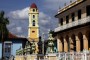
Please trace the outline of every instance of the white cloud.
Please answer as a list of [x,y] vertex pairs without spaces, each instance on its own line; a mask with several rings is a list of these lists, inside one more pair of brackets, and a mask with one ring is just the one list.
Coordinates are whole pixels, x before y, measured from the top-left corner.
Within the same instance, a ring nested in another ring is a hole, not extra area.
[[29,7],[26,7],[26,8],[19,10],[12,11],[8,13],[8,16],[13,19],[27,19],[28,17],[28,13]]
[[[28,13],[28,9],[29,9],[27,6],[26,8],[13,11],[12,11],[7,14],[10,18],[10,25],[8,25],[8,29],[13,33],[17,35],[23,35],[27,36],[28,34],[27,35],[28,31],[27,28],[28,30],[28,17],[29,19]],[[44,30],[42,31],[46,33],[50,27],[51,26],[47,26],[51,24],[51,17],[46,14],[43,12],[39,12],[39,25],[41,30]],[[23,20],[22,21],[22,19],[23,19]],[[27,19],[27,20],[26,21],[26,19]]]
[[[12,11],[7,14],[10,18],[10,19],[19,20],[23,20],[27,19],[28,21],[28,13],[29,7],[26,7],[26,8],[19,10]],[[39,12],[39,18],[40,22],[39,20],[40,24],[42,24],[44,25],[48,23],[51,18],[51,17],[47,15],[43,12]]]
[[40,25],[44,25],[48,24],[51,18],[51,17],[42,12],[40,12],[39,17],[39,21]]
[[[42,13],[42,11],[39,12],[39,20],[40,32],[42,33],[43,32],[47,34],[49,29],[55,28],[57,25],[56,21],[53,17],[55,16],[50,16],[50,13],[52,15],[55,15],[55,13],[53,14],[54,13],[52,12],[57,12],[59,8],[60,5],[60,7],[64,6],[65,1],[67,3],[69,3],[70,0],[44,0],[44,4],[43,2],[44,6],[43,5],[44,9]],[[10,18],[10,25],[8,25],[8,29],[13,33],[17,35],[22,35],[27,36],[28,34],[27,35],[28,31],[28,13],[29,7],[25,7],[27,8],[20,9],[13,11],[12,11],[7,14]],[[47,13],[44,13],[44,11],[47,11]],[[42,9],[41,7],[40,9]]]
[[16,31],[19,33],[22,32],[22,27],[16,27]]

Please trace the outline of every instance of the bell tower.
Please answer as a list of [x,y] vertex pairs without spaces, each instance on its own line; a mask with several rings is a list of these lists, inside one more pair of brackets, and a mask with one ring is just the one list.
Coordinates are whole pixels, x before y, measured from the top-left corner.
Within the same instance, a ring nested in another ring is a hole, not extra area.
[[39,14],[38,9],[35,3],[31,4],[31,5],[29,9],[29,21],[28,34],[28,39],[30,42],[34,42],[35,44],[35,54],[37,54],[38,50],[38,45],[37,44],[39,40],[39,29],[38,20]]
[[33,41],[32,40],[36,42],[40,41],[39,40],[39,31],[38,18],[39,14],[38,9],[35,3],[34,3],[30,6],[29,13],[29,24],[28,33],[29,41]]

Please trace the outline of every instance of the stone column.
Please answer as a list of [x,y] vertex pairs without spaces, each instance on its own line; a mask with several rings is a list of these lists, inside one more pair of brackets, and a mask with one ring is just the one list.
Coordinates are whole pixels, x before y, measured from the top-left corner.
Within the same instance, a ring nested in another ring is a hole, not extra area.
[[83,42],[84,46],[83,44],[84,49],[88,50],[88,40],[86,36],[87,35],[83,35]]
[[68,44],[65,38],[64,40],[64,52],[68,52]]
[[58,51],[61,52],[63,51],[62,46],[62,42],[59,38],[57,41],[58,47]]
[[61,39],[57,38],[57,47],[59,53],[60,51],[60,40]]
[[73,39],[72,41],[71,37],[69,37],[70,47],[70,52],[72,52],[74,47],[73,44]]
[[76,51],[79,52],[80,50],[80,41],[77,35],[76,38]]

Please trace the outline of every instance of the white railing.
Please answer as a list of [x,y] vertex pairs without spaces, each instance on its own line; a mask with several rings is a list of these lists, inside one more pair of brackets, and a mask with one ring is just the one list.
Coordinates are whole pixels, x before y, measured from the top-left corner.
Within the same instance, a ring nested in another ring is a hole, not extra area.
[[80,52],[82,53],[75,52],[77,53],[59,53],[58,55],[58,59],[56,60],[90,60],[90,53],[86,53]]
[[73,27],[84,24],[90,22],[90,16],[87,17],[79,20],[76,20],[70,23],[60,26],[54,29],[56,30],[53,31],[57,32],[60,31]]

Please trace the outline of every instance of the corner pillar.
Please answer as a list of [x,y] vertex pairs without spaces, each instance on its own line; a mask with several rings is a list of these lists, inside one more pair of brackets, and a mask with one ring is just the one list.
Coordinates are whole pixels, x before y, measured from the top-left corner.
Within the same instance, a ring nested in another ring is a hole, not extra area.
[[83,37],[83,42],[84,46],[83,44],[84,49],[88,50],[88,40],[86,36],[84,34]]
[[71,37],[69,37],[70,47],[70,52],[72,52],[74,47],[73,44],[73,39],[72,41]]
[[57,42],[58,44],[58,51],[61,52],[63,51],[62,47],[63,49],[62,45],[63,47],[62,42],[59,38]]
[[68,45],[66,39],[64,39],[64,52],[68,52]]

